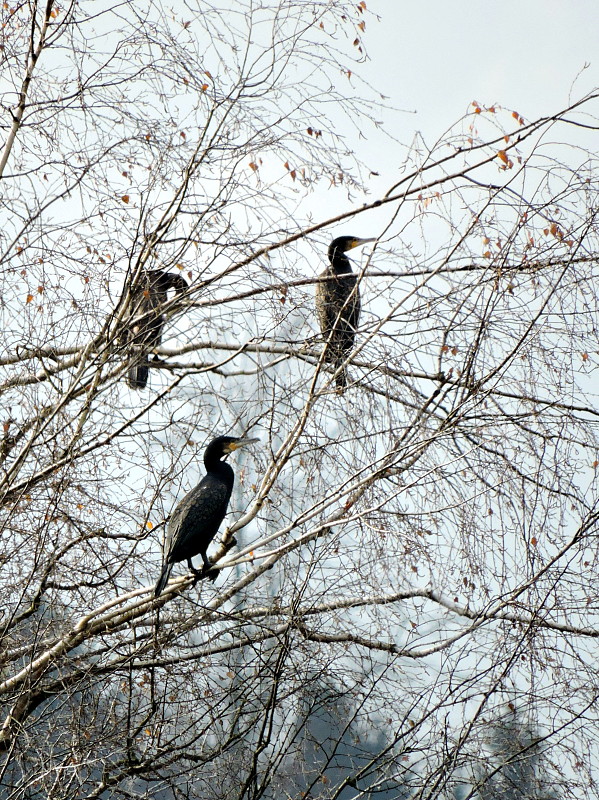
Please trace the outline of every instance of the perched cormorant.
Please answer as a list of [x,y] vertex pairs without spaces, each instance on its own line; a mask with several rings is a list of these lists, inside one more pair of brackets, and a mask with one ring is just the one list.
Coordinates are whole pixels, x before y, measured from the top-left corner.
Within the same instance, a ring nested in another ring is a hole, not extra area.
[[345,369],[339,369],[348,354],[353,349],[356,330],[358,326],[361,307],[356,275],[352,271],[351,262],[344,252],[376,239],[370,238],[362,239],[350,236],[342,236],[333,240],[328,249],[329,266],[321,276],[329,279],[316,284],[316,309],[318,321],[325,341],[326,350],[325,359],[334,363],[339,370],[336,376],[336,385],[340,390],[346,386],[347,378]]
[[130,305],[127,333],[127,343],[133,347],[135,352],[127,374],[127,381],[130,387],[136,389],[144,389],[147,383],[149,372],[149,352],[160,345],[165,318],[159,309],[167,299],[167,292],[173,288],[178,295],[188,289],[188,285],[181,275],[160,270],[143,271],[131,290]]
[[[221,460],[231,452],[259,440],[255,438],[239,438],[227,436],[220,436],[211,441],[204,453],[204,462],[206,474],[198,485],[190,491],[176,507],[167,525],[162,571],[154,590],[154,595],[159,596],[167,582],[174,563],[186,560],[191,571],[198,577],[204,576],[211,566],[206,554],[208,546],[216,534],[226,513],[234,482],[234,472],[231,466]],[[201,555],[203,562],[203,571],[197,571],[190,560],[197,555]]]

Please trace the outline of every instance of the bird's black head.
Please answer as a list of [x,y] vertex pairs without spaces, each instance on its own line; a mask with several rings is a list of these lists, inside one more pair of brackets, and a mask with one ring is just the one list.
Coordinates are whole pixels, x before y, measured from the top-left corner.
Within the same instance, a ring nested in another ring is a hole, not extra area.
[[160,270],[149,270],[147,274],[151,286],[161,292],[167,292],[172,289],[178,294],[182,293],[188,289],[189,285],[183,277],[177,273],[171,273]]
[[204,462],[207,466],[219,461],[233,451],[260,440],[256,438],[223,436],[219,436],[210,442],[205,451],[204,458]]
[[376,238],[360,238],[352,236],[342,236],[334,239],[329,246],[328,253],[329,260],[332,261],[337,253],[343,253],[356,247],[366,243],[376,241]]

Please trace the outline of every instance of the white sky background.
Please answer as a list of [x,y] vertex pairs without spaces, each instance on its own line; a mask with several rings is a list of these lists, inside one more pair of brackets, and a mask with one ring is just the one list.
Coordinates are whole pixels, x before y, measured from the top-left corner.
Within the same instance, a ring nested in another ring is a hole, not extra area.
[[[381,24],[369,22],[364,36],[372,61],[369,70],[381,91],[392,98],[393,103],[407,110],[416,110],[416,117],[404,117],[405,130],[418,130],[436,137],[465,112],[473,99],[486,106],[497,104],[516,110],[528,120],[550,113],[599,85],[599,58],[597,38],[599,23],[599,7],[596,0],[508,0],[500,4],[473,0],[428,0],[413,2],[370,0],[368,10],[381,15]],[[579,76],[586,63],[590,66]]]
[[472,0],[428,0],[406,3],[399,0],[370,0],[368,10],[382,17],[378,24],[368,19],[364,39],[371,59],[365,74],[379,90],[390,97],[392,105],[417,114],[401,116],[406,135],[417,130],[427,137],[438,137],[467,110],[473,99],[485,106],[496,104],[517,111],[527,120],[552,113],[599,85],[599,6],[595,0],[507,0],[501,4]]
[[[367,0],[366,29],[362,37],[370,61],[354,70],[387,98],[387,104],[399,111],[380,114],[386,127],[402,144],[409,146],[419,132],[430,147],[466,113],[472,111],[471,103],[476,100],[483,107],[494,105],[519,113],[527,122],[563,109],[599,85],[599,5],[596,0],[508,0],[499,4],[477,0],[422,0],[410,3],[399,0]],[[357,155],[381,176],[370,181],[371,199],[386,190],[397,174],[396,168],[406,153],[391,142],[368,135],[368,139],[356,141]],[[367,236],[379,233],[367,223],[369,215],[360,217],[359,224],[344,223],[341,227],[348,233]],[[323,218],[335,212],[349,211],[350,202],[344,202],[340,192],[322,208]],[[599,138],[597,133],[589,132],[589,142]],[[504,123],[512,122],[506,113]]]

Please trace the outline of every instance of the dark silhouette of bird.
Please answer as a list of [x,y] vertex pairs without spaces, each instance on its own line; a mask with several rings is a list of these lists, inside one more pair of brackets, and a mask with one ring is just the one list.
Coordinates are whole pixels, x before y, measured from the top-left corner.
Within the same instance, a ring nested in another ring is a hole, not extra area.
[[328,279],[318,283],[316,289],[316,313],[326,347],[325,360],[334,363],[336,371],[336,386],[341,390],[347,385],[347,374],[342,365],[346,357],[353,350],[356,331],[358,327],[361,308],[357,278],[352,269],[350,260],[344,253],[360,245],[376,240],[372,238],[361,239],[351,236],[342,236],[333,240],[328,249],[329,267],[321,274]]
[[[198,485],[190,491],[176,507],[167,525],[162,571],[154,590],[154,595],[159,596],[167,582],[174,563],[186,560],[190,570],[198,577],[205,577],[211,565],[206,555],[207,549],[217,532],[225,516],[234,483],[234,472],[231,466],[221,460],[229,453],[259,440],[255,438],[239,438],[227,436],[220,436],[211,441],[204,452],[204,462],[206,474]],[[197,555],[201,555],[203,562],[203,571],[197,571],[193,566],[191,559]]]
[[150,270],[142,273],[131,290],[129,312],[127,322],[127,342],[134,350],[133,358],[128,370],[127,381],[131,388],[142,389],[147,385],[149,373],[149,352],[160,345],[165,318],[160,308],[167,300],[167,292],[172,289],[179,295],[189,287],[181,275],[160,270]]

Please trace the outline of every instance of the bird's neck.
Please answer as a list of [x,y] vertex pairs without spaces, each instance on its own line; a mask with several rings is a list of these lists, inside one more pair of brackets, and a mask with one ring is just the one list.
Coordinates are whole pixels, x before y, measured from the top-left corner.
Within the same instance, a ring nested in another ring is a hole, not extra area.
[[210,457],[208,458],[204,458],[204,464],[206,472],[227,475],[233,472],[232,467],[227,463],[218,458]]
[[336,251],[330,261],[332,273],[339,274],[351,273],[352,271],[351,261],[342,253]]

